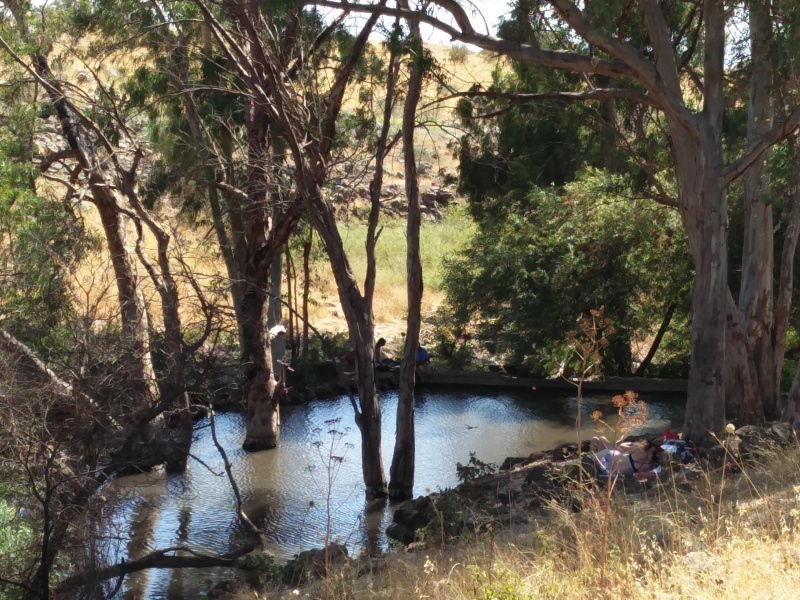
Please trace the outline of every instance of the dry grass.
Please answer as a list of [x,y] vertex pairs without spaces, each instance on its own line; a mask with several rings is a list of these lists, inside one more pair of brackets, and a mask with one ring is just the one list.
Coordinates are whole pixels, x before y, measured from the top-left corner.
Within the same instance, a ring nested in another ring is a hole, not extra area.
[[796,448],[776,454],[764,454],[759,465],[748,468],[743,474],[731,475],[728,464],[723,486],[722,471],[704,472],[689,492],[676,492],[672,485],[657,486],[644,497],[627,497],[615,493],[609,524],[609,550],[605,587],[600,589],[600,526],[603,515],[602,493],[585,490],[585,509],[578,514],[554,504],[533,524],[468,539],[457,545],[410,554],[390,554],[383,572],[358,578],[350,569],[298,591],[285,590],[259,596],[250,591],[249,598],[378,598],[401,600],[409,598],[482,600],[618,598],[652,600],[682,598],[710,599],[722,597],[788,599],[800,598],[800,484],[800,450]]
[[[431,84],[425,88],[419,119],[422,126],[418,129],[416,149],[419,161],[430,163],[429,174],[420,179],[420,189],[424,192],[443,181],[439,173],[455,174],[458,165],[447,145],[460,134],[455,127],[452,110],[457,100],[433,103],[436,98],[449,92]],[[174,232],[183,262],[172,261],[182,296],[182,315],[187,324],[199,320],[198,302],[187,277],[192,276],[207,290],[224,288],[226,273],[212,234],[178,225]],[[406,311],[405,266],[405,222],[397,220],[387,222],[378,247],[378,282],[374,307],[376,323],[389,329],[402,329]],[[422,232],[423,267],[426,285],[423,310],[430,313],[443,299],[440,284],[443,257],[462,246],[472,234],[473,227],[462,212],[455,212],[439,223],[425,223]],[[76,275],[74,283],[75,301],[81,310],[99,320],[115,319],[117,314],[117,294],[110,262],[104,244],[99,254],[86,259]],[[335,284],[326,258],[317,256],[313,268],[311,323],[321,331],[341,331],[345,329]],[[481,53],[468,53],[454,62],[447,46],[432,46],[431,50],[439,62],[451,85],[456,89],[467,89],[475,83],[488,84],[498,60]],[[367,266],[364,250],[365,226],[354,221],[341,226],[347,252],[357,279],[362,283]],[[92,62],[91,66],[103,79],[124,77],[132,71],[128,62],[117,56],[105,57]],[[402,153],[399,145],[386,161],[388,176],[385,185],[398,184],[402,189]],[[160,327],[160,306],[155,288],[138,266],[154,326]],[[72,50],[63,49],[65,75],[73,80],[87,70]],[[96,212],[88,203],[84,203],[83,215],[92,230],[102,235]],[[146,230],[144,245],[149,256],[154,260],[156,243]],[[354,90],[345,109],[357,106],[358,94]],[[92,78],[83,77],[82,83],[89,91],[95,86]],[[176,214],[172,211],[162,216],[170,223],[177,223]],[[402,102],[397,106],[395,126],[399,128],[402,110]],[[380,111],[382,99],[379,92],[373,100],[375,110]],[[128,233],[131,247],[136,239],[131,227]],[[295,256],[295,263],[300,269],[302,256]],[[224,304],[228,301],[222,297],[215,300]],[[87,48],[80,47],[80,53],[87,54]]]
[[[407,309],[406,272],[406,225],[403,219],[386,221],[376,249],[377,278],[374,306],[376,324],[380,327],[404,321]],[[421,249],[425,290],[423,300],[423,314],[436,309],[443,299],[441,280],[444,259],[464,246],[474,233],[474,224],[465,214],[462,208],[453,207],[440,222],[423,222],[421,233]],[[328,262],[323,258],[318,258],[314,263],[314,292],[318,300],[311,313],[311,320],[327,330],[334,330],[343,326],[336,287]],[[366,255],[364,247],[366,228],[363,224],[353,222],[348,226],[342,228],[342,237],[357,281],[363,282],[366,271]]]

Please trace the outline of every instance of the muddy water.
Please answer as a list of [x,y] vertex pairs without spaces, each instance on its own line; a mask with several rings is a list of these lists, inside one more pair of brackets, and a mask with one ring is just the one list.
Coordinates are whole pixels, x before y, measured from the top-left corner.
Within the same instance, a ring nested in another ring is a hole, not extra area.
[[[268,548],[278,559],[286,559],[303,550],[323,545],[330,510],[331,538],[347,544],[352,553],[373,549],[384,549],[390,545],[383,532],[391,520],[391,507],[382,505],[366,510],[360,471],[360,443],[348,398],[341,398],[283,409],[281,446],[277,450],[248,454],[240,450],[245,416],[235,413],[217,415],[217,436],[227,452],[243,496],[246,513],[267,532]],[[499,463],[507,456],[522,456],[575,439],[576,398],[533,391],[486,391],[475,388],[462,390],[425,391],[416,406],[417,445],[415,495],[457,485],[455,463],[468,461],[472,451],[481,461]],[[205,552],[224,553],[243,544],[246,538],[236,522],[234,498],[224,474],[222,462],[211,438],[207,420],[197,424],[192,460],[187,474],[173,477],[157,474],[126,478],[114,483],[108,495],[117,498],[114,510],[116,549],[112,554],[134,558],[149,550],[181,545]],[[227,575],[223,570],[146,571],[131,577],[124,595],[128,598],[193,598],[206,594],[211,581]],[[681,423],[684,399],[658,396],[642,398],[648,402],[651,418],[643,429],[657,431]],[[383,395],[383,457],[386,471],[392,455],[397,394],[391,391]],[[589,414],[598,408],[612,424],[614,411],[608,395],[584,398],[583,419],[590,432]]]

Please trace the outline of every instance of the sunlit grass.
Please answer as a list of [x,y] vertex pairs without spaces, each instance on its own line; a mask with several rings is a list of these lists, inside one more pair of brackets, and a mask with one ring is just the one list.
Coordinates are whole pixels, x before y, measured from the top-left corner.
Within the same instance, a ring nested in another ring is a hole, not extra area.
[[[376,323],[387,323],[404,319],[407,308],[406,275],[406,223],[404,219],[393,219],[385,222],[376,250],[377,278],[374,307]],[[474,233],[476,227],[462,206],[455,206],[448,210],[442,220],[437,222],[423,221],[421,233],[421,253],[425,291],[423,299],[423,312],[429,312],[441,303],[443,296],[441,285],[444,258],[466,246]],[[341,225],[342,237],[354,274],[361,285],[364,280],[367,266],[365,244],[366,224],[353,221],[348,225]],[[327,261],[324,257],[316,260],[313,267],[319,277],[316,291],[320,296],[338,304],[336,286]],[[330,311],[326,317],[324,304],[312,315],[321,318],[330,318]]]
[[[637,496],[615,494],[609,524],[609,541],[605,585],[600,587],[600,523],[603,517],[603,494],[584,489],[584,510],[577,512],[557,503],[535,516],[532,523],[490,533],[470,536],[451,546],[432,544],[422,552],[388,554],[385,568],[373,575],[357,577],[356,569],[347,568],[327,580],[317,581],[299,590],[300,597],[335,598],[518,600],[543,598],[573,600],[596,598],[646,600],[741,598],[797,599],[800,595],[797,583],[800,579],[800,451],[796,448],[763,454],[758,465],[747,468],[744,474],[727,474],[723,483],[720,470],[703,471],[690,488],[683,486],[680,491],[669,483]],[[269,598],[297,598],[291,590],[273,591]],[[262,597],[250,592],[247,598]]]

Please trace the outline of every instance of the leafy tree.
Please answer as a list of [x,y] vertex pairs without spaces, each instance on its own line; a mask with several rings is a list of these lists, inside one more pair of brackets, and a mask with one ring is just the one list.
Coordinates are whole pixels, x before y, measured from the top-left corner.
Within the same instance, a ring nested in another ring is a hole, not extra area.
[[469,247],[448,262],[444,283],[454,320],[467,330],[474,320],[479,338],[494,341],[499,351],[509,353],[511,362],[523,362],[540,375],[553,374],[564,353],[564,333],[573,326],[575,319],[595,307],[603,306],[618,329],[605,353],[603,366],[607,374],[629,375],[632,371],[631,341],[645,339],[653,334],[673,304],[679,309],[676,320],[685,319],[688,313],[690,256],[676,211],[633,196],[624,177],[588,168],[579,174],[578,179],[562,188],[534,189],[520,202],[505,196],[484,204],[486,215]]

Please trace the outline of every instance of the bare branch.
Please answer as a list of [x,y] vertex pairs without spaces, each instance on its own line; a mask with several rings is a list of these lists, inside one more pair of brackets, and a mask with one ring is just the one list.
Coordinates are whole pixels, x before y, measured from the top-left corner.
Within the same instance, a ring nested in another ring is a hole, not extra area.
[[660,105],[646,93],[631,89],[609,88],[597,88],[586,92],[559,92],[525,93],[490,91],[472,91],[458,92],[435,100],[422,106],[420,110],[424,110],[434,105],[451,99],[463,97],[480,97],[511,100],[515,105],[526,102],[532,102],[542,100],[562,100],[571,101],[625,99],[656,108]]
[[[163,549],[152,552],[137,560],[127,561],[102,569],[80,573],[66,579],[58,588],[58,596],[79,588],[90,582],[117,578],[130,574],[149,569],[169,569],[223,567],[235,568],[245,570],[253,568],[238,559],[253,551],[255,547],[251,545],[223,555],[206,555],[184,547],[175,547]],[[179,551],[188,555],[178,555]]]
[[594,73],[603,75],[635,78],[635,72],[626,64],[617,60],[600,59],[576,52],[546,50],[489,35],[476,32],[469,22],[469,18],[463,8],[456,3],[444,0],[437,0],[436,4],[446,9],[463,28],[454,27],[430,15],[410,10],[332,0],[306,0],[307,4],[350,11],[398,17],[428,24],[451,36],[452,40],[475,45],[481,48],[516,59],[577,73]]
[[70,158],[74,158],[76,154],[72,148],[68,148],[50,154],[42,158],[42,160],[39,166],[41,172],[45,172],[55,163]]
[[796,107],[787,118],[775,126],[763,136],[749,147],[747,151],[738,159],[724,168],[719,178],[719,184],[724,188],[741,176],[773,146],[787,137],[800,127],[800,107]]

